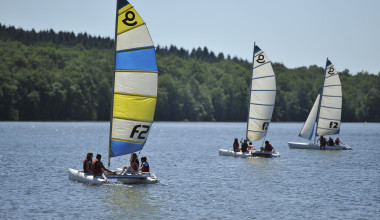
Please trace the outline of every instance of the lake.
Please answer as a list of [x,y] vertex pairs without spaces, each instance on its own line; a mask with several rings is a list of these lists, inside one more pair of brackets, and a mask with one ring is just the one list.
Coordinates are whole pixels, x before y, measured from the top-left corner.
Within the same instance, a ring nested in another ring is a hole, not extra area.
[[[245,136],[246,123],[190,122],[154,122],[147,143],[139,156],[147,156],[152,171],[160,179],[160,183],[148,185],[132,185],[112,184],[93,186],[68,180],[68,168],[81,169],[83,160],[87,152],[99,153],[103,155],[103,163],[107,163],[109,130],[109,122],[0,122],[0,191],[0,219],[82,219],[86,218],[105,219],[271,219],[380,219],[380,182],[379,161],[380,123],[342,123],[340,139],[355,149],[351,151],[326,151],[289,149],[287,145],[289,141],[307,141],[297,137],[303,123],[272,123],[266,137],[282,156],[278,158],[237,158],[218,155],[218,148],[232,148],[233,139]],[[126,165],[129,160],[129,155],[111,158],[111,170]],[[256,141],[255,146],[260,147],[263,141]]]

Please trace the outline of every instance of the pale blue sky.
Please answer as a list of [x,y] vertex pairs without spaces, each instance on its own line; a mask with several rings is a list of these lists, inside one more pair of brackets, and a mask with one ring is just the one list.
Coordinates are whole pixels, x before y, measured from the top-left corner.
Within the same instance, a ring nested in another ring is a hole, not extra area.
[[[291,68],[296,67],[313,65],[324,66],[327,56],[339,71],[349,69],[352,74],[363,70],[377,75],[380,71],[380,0],[237,0],[232,1],[216,0],[130,0],[147,24],[155,45],[168,46],[172,44],[190,50],[194,48],[207,46],[208,49],[217,53],[222,52],[226,55],[236,56],[251,61],[254,41],[263,49],[272,61],[282,63]],[[0,23],[30,30],[34,27],[35,31],[51,29],[57,31],[71,31],[75,33],[86,32],[91,35],[114,37],[114,29],[116,0],[66,0],[62,1],[52,0],[0,0]]]

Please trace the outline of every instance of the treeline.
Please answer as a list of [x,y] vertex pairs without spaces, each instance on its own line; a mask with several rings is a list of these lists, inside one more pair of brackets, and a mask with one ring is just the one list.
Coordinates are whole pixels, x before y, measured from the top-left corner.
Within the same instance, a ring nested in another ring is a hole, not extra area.
[[[52,30],[38,32],[7,27],[0,24],[0,120],[109,120],[112,93],[113,55],[114,41],[108,38],[94,37],[88,35],[63,32],[56,33]],[[251,62],[234,57],[226,56],[222,53],[215,54],[206,47],[194,49],[190,51],[173,46],[167,47],[158,46],[156,50],[159,73],[159,89],[155,120],[168,121],[245,121],[247,117],[249,89],[251,70]],[[305,121],[323,80],[323,67],[313,66],[290,69],[279,63],[273,63],[276,75],[277,87],[276,104],[272,121]],[[373,121],[380,122],[380,74],[374,75],[366,72],[353,75],[345,70],[339,73],[343,86],[343,121]]]

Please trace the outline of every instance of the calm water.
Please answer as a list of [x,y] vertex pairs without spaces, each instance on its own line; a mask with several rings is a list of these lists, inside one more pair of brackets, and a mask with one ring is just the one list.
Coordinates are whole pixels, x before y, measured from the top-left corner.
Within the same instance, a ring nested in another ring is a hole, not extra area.
[[[87,152],[101,153],[106,162],[109,124],[104,122],[99,123],[21,122],[0,122],[0,203],[0,219],[82,219],[86,218],[107,219],[260,219],[268,218],[277,219],[380,219],[380,174],[379,170],[380,144],[380,123],[346,123],[342,125],[340,139],[353,147],[354,151],[342,151],[338,152],[303,150],[290,150],[287,145],[287,141],[302,141],[297,135],[302,123],[272,123],[267,137],[281,154],[280,158],[267,159],[263,158],[238,158],[218,156],[218,148],[230,148],[235,137],[241,138],[244,134],[246,123],[185,123],[159,122],[154,124],[147,144],[141,154],[147,156],[153,172],[160,178],[161,183],[152,185],[114,185],[91,186],[68,180],[68,168],[81,169],[81,164]],[[121,167],[128,161],[129,155],[111,159],[111,168]],[[262,142],[256,142],[255,146],[260,146]]]

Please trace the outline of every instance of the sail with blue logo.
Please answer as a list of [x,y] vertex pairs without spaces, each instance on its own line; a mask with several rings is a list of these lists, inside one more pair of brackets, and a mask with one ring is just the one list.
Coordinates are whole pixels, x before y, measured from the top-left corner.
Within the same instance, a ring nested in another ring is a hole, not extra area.
[[114,157],[123,155],[142,150],[149,134],[153,121],[155,111],[157,95],[158,72],[155,52],[155,48],[148,30],[146,24],[131,4],[126,0],[117,0],[116,26],[115,41],[116,39],[113,83],[113,98],[111,116],[109,157]]
[[251,81],[250,94],[249,107],[248,111],[247,132],[246,136],[248,141],[254,141],[262,139],[266,134],[268,130],[269,125],[271,121],[273,110],[275,105],[276,85],[275,73],[274,73],[271,62],[265,54],[259,47],[255,45],[254,48],[254,52]]

